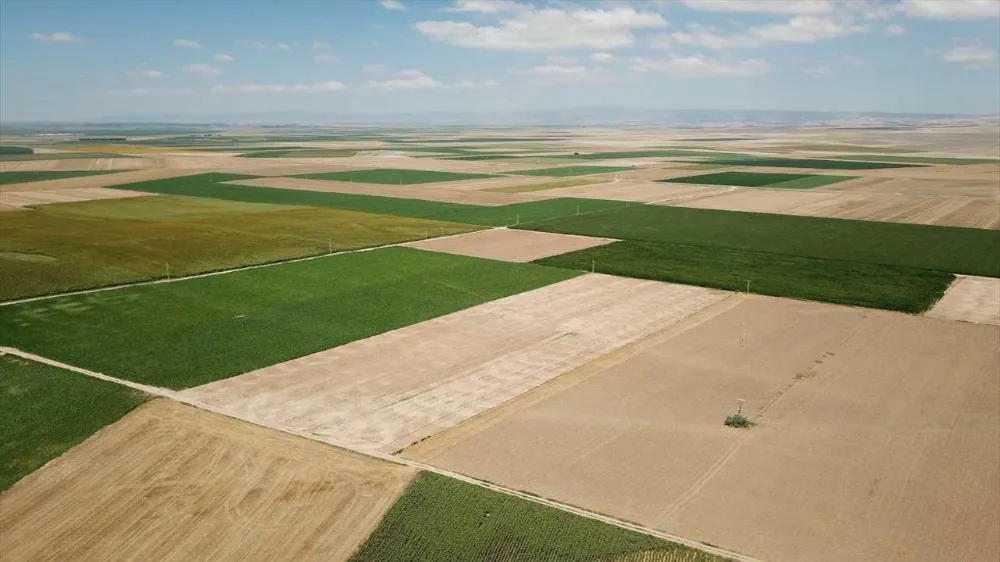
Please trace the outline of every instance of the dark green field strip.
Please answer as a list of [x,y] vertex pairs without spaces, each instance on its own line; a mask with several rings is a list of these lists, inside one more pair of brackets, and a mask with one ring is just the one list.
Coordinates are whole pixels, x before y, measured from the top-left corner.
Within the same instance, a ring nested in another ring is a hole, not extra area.
[[650,553],[646,559],[661,562],[724,562],[722,558],[652,537],[432,473],[421,472],[412,482],[361,547],[350,557],[349,562],[607,562],[626,559],[629,554]]
[[143,394],[123,386],[4,354],[0,359],[0,423],[0,492],[7,490],[16,482],[86,439],[101,428],[118,420],[145,400]]
[[102,158],[135,158],[136,156],[124,154],[97,152],[65,152],[63,153],[45,153],[23,154],[0,155],[0,161],[37,161],[60,160],[93,159]]
[[1000,159],[964,158],[934,157],[910,156],[892,156],[870,155],[853,155],[851,156],[835,156],[830,158],[856,161],[906,163],[935,165],[962,165],[985,164],[1000,164]]
[[585,215],[564,217],[521,227],[542,231],[612,238],[738,249],[758,252],[898,266],[966,274],[1000,277],[1000,231],[810,217],[646,205],[635,205]]
[[120,185],[114,187],[148,192],[206,197],[236,201],[305,206],[325,207],[407,217],[422,218],[488,226],[508,226],[518,223],[539,221],[624,206],[626,202],[592,199],[558,198],[493,207],[399,198],[234,185],[219,182],[251,177],[226,174],[204,174]]
[[46,205],[31,213],[11,213],[0,224],[0,300],[6,300],[163,278],[168,274],[180,276],[374,246],[474,230],[475,226],[414,218],[380,215],[335,209],[227,201],[215,199],[172,196],[154,196]]
[[942,296],[954,277],[949,273],[882,265],[717,248],[642,241],[625,241],[543,259],[535,263],[584,271],[594,270],[602,273],[740,291],[746,290],[748,279],[753,293],[916,313],[925,311]]
[[103,170],[101,171],[16,171],[0,172],[0,185],[40,181],[85,176],[110,174],[119,172],[119,170]]
[[633,170],[636,168],[626,167],[588,166],[568,166],[566,167],[560,167],[517,171],[512,173],[517,175],[534,176],[561,177],[569,177],[607,173]]
[[47,299],[0,307],[0,343],[124,379],[177,389],[211,382],[313,353],[573,277],[576,272],[530,264],[509,263],[398,247],[345,254],[168,283],[128,287],[116,290]]
[[258,151],[252,151],[238,156],[244,158],[317,158],[340,157],[348,157],[356,155],[358,151],[351,149],[306,149],[292,150],[282,149],[284,150]]
[[33,149],[29,147],[16,146],[10,145],[0,145],[0,155],[28,155],[33,154]]
[[741,172],[720,172],[714,173],[672,178],[657,181],[672,183],[699,184],[750,187],[762,187],[792,189],[808,189],[840,182],[854,178],[849,176],[830,176],[826,175],[771,173]]
[[363,183],[406,185],[465,180],[470,179],[491,178],[497,176],[486,174],[461,173],[404,169],[396,169],[385,168],[379,169],[308,174],[293,176],[302,178]]
[[782,158],[763,157],[735,158],[720,157],[711,159],[708,163],[730,166],[783,167],[791,168],[861,170],[892,168],[917,167],[915,164],[851,161],[832,159]]
[[765,186],[770,189],[810,189],[834,184],[851,179],[855,179],[855,176],[814,175],[810,175],[803,178],[786,181]]

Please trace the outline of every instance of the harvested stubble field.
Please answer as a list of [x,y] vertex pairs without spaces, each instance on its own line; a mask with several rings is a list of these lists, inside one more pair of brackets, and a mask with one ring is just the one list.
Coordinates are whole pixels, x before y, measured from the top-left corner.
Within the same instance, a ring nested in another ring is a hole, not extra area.
[[21,154],[6,154],[0,155],[0,162],[38,161],[61,160],[94,159],[117,158],[115,159],[135,158],[128,155],[106,152],[47,152],[45,153]]
[[[16,482],[89,437],[104,426],[114,422],[144,401],[145,397],[137,392],[121,386],[8,355],[0,355],[0,411],[4,412],[0,428],[0,493],[4,492]],[[6,551],[5,545],[0,543],[0,555]],[[0,528],[6,532],[6,527],[0,523]]]
[[918,165],[914,164],[856,161],[829,159],[785,158],[754,156],[742,158],[738,157],[722,157],[712,158],[708,163],[732,166],[819,169],[857,170],[868,170],[913,167]]
[[283,149],[279,150],[259,150],[247,152],[239,156],[243,158],[340,158],[353,156],[357,154],[358,150],[340,149]]
[[762,187],[788,189],[809,189],[841,182],[853,178],[848,176],[813,175],[807,174],[757,173],[751,172],[720,172],[693,176],[675,177],[660,181],[672,183],[700,184],[748,187]]
[[105,171],[8,171],[0,172],[0,185],[24,183],[48,180],[115,173],[115,171]]
[[577,273],[530,264],[516,264],[400,248],[338,255],[173,282],[127,287],[109,291],[52,298],[0,307],[0,343],[120,378],[167,388],[183,388],[222,379],[355,341],[452,312],[573,277]]
[[[34,211],[9,216],[0,225],[0,300],[4,300],[162,278],[168,275],[180,276],[425,238],[430,233],[436,236],[472,231],[475,227],[455,223],[319,208],[226,201],[214,199],[171,196],[147,196],[130,198],[46,205]],[[108,190],[115,193],[130,194],[139,192]],[[68,190],[50,192],[57,196]]]
[[994,325],[1000,326],[1000,279],[994,278],[967,276],[960,276],[949,288],[945,294],[926,315],[931,317]]
[[539,183],[534,183],[523,185],[511,185],[500,187],[486,189],[486,191],[501,193],[518,193],[538,191],[560,188],[581,186],[597,184],[602,182],[602,180],[583,179],[576,179],[572,180],[567,180]]
[[725,562],[719,557],[524,500],[426,472],[415,478],[375,531],[348,562],[428,562],[432,561],[519,562],[618,562],[646,560],[660,562]]
[[43,205],[55,203],[64,203],[108,199],[115,199],[144,196],[144,193],[134,192],[97,187],[91,188],[80,188],[52,189],[35,191],[21,190],[15,190],[11,192],[0,192],[0,205],[25,208],[24,207]]
[[655,181],[638,181],[624,180],[607,182],[588,186],[573,186],[562,188],[554,188],[545,194],[552,197],[596,198],[600,199],[647,203],[663,203],[677,201],[696,200],[710,195],[733,192],[736,188],[713,186],[703,186],[672,184]]
[[474,179],[490,178],[495,176],[485,174],[463,173],[405,169],[380,168],[378,169],[308,174],[297,176],[302,178],[351,182],[382,184],[411,185],[418,184],[456,181]]
[[155,399],[0,495],[0,526],[3,530],[2,554],[5,560],[144,561],[236,560],[270,562],[280,560],[337,562],[346,560],[390,508],[413,475],[412,470],[167,401]]
[[[185,391],[182,396],[222,412],[302,432],[357,450],[391,453],[511,399],[574,368],[654,332],[726,297],[728,293],[694,287],[595,275],[584,276],[476,306],[424,322]],[[354,312],[361,315],[365,310],[355,305]],[[403,305],[398,296],[393,306]]]
[[554,219],[524,227],[534,230],[608,238],[723,248],[757,252],[934,270],[943,272],[1000,277],[1000,231],[792,216],[647,205],[637,205],[581,215]]
[[[996,327],[781,299],[736,296],[650,338],[606,356],[494,410],[405,450],[406,457],[776,562],[995,560],[1000,554],[1000,366],[1000,333]],[[750,430],[725,428],[722,420],[736,409],[736,398],[746,399],[745,412],[759,424]]]
[[999,164],[1000,160],[996,159],[966,158],[933,157],[927,156],[891,156],[869,155],[854,155],[850,156],[835,156],[830,158],[857,161],[903,163],[937,165],[963,165],[986,164]]
[[405,246],[426,250],[506,261],[528,262],[610,243],[612,240],[579,236],[510,229],[490,229],[462,235],[407,243]]
[[562,167],[528,170],[523,170],[515,172],[518,175],[555,177],[569,177],[600,174],[633,170],[629,167],[595,166],[567,166]]

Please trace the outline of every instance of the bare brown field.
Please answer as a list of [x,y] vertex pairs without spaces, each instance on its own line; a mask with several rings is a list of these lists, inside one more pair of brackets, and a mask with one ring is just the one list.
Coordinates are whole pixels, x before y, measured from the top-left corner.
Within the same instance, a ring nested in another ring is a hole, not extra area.
[[614,181],[590,185],[568,187],[545,190],[544,194],[551,197],[589,198],[641,202],[645,203],[675,201],[693,200],[708,196],[731,192],[734,188],[715,186],[701,186],[652,182],[624,181]]
[[174,170],[163,168],[128,171],[111,174],[104,174],[12,184],[3,185],[3,190],[5,194],[24,191],[37,192],[55,190],[93,188],[117,185],[121,184],[196,174],[198,170]]
[[[791,300],[737,295],[632,346],[625,347],[506,404],[403,451],[406,457],[776,562],[995,560],[1000,556],[1000,331],[997,327]],[[724,427],[722,420],[736,409],[737,398],[746,399],[746,413],[759,424],[748,431]]]
[[345,561],[392,505],[414,473],[412,469],[380,461],[161,399],[148,403],[15,485],[0,497],[1,558],[5,560],[103,561],[278,560]]
[[142,169],[154,167],[159,167],[157,162],[150,159],[138,158],[102,158],[84,159],[19,161],[8,161],[0,162],[0,171],[68,171],[91,170],[123,170]]
[[539,168],[536,163],[500,161],[495,160],[487,161],[467,161],[424,158],[401,156],[354,156],[352,157],[340,158],[344,165],[355,166],[359,168],[390,168],[455,172],[482,173],[486,174],[495,173],[504,173]]
[[425,250],[514,262],[528,262],[543,258],[611,243],[611,239],[498,228],[443,238],[407,243],[402,245]]
[[534,201],[549,197],[548,193],[540,194],[499,193],[483,191],[454,189],[421,185],[400,186],[387,184],[375,184],[281,177],[269,177],[264,178],[226,182],[230,184],[263,187],[381,196],[422,200],[459,203],[487,206],[498,206],[527,201]]
[[940,196],[990,198],[995,200],[1000,199],[1000,174],[995,179],[950,179],[946,178],[936,179],[893,178],[881,177],[860,177],[821,188],[827,191],[878,193],[887,193],[917,196]]
[[9,193],[0,190],[0,204],[15,207],[23,207],[53,203],[75,202],[102,199],[124,198],[149,195],[148,193],[119,190],[98,187],[94,188],[76,188],[36,191],[16,191]]
[[1000,279],[974,276],[959,276],[948,289],[945,294],[925,315],[938,318],[985,324],[1000,325]]
[[425,322],[182,392],[182,397],[243,419],[258,420],[272,427],[287,428],[360,451],[391,452],[411,444],[516,397],[541,384],[624,345],[640,339],[727,297],[728,292],[642,280],[588,274],[543,288],[483,304]]

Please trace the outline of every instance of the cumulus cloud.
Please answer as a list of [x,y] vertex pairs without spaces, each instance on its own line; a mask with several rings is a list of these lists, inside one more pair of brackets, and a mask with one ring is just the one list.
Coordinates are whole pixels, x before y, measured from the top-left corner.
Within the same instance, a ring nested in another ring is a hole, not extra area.
[[737,61],[725,61],[701,55],[683,56],[674,55],[664,59],[657,59],[639,58],[634,60],[631,66],[633,71],[641,73],[653,72],[665,74],[669,76],[681,78],[717,77],[729,77],[750,76],[764,74],[770,70],[770,65],[762,59],[749,59]]
[[183,67],[183,71],[191,74],[202,75],[204,76],[221,74],[222,70],[214,66],[206,64],[191,64]]
[[314,56],[314,60],[317,62],[328,63],[339,62],[340,58],[332,53],[319,53]]
[[911,17],[946,20],[980,20],[996,18],[1000,18],[1000,0],[903,0],[901,7],[902,11]]
[[188,48],[201,48],[201,44],[196,40],[182,39],[175,39],[172,44],[177,47]]
[[634,43],[633,30],[664,27],[669,25],[659,13],[638,10],[629,5],[608,4],[606,8],[591,9],[567,4],[560,7],[541,7],[513,2],[507,3],[459,2],[451,10],[478,11],[481,16],[496,19],[498,25],[478,25],[464,21],[448,21],[430,20],[417,22],[414,27],[431,40],[462,47],[501,50],[527,51],[550,51],[574,49],[594,49],[605,50],[630,46]]
[[310,84],[251,84],[229,85],[216,85],[211,88],[211,92],[216,93],[249,94],[250,93],[315,93],[340,91],[346,89],[346,85],[338,81],[327,81],[323,82]]
[[903,35],[905,32],[905,28],[902,26],[897,24],[893,24],[885,27],[885,34],[894,36]]
[[151,69],[145,69],[138,69],[140,70],[126,72],[127,75],[132,76],[138,76],[143,77],[156,78],[164,76],[164,73],[160,71]]
[[611,62],[614,58],[612,54],[607,53],[600,52],[591,54],[589,58],[593,62],[602,64]]
[[81,38],[72,34],[64,32],[40,33],[36,32],[29,35],[30,39],[37,41],[56,43],[73,43],[82,41]]
[[397,0],[378,0],[381,7],[387,10],[398,11],[405,11],[409,9],[406,6]]
[[969,69],[980,69],[997,67],[1000,60],[1000,56],[997,51],[980,46],[981,45],[958,45],[945,49],[926,49],[927,53],[933,55],[946,62],[960,64]]
[[250,40],[252,41],[241,41],[240,44],[260,51],[269,51],[273,50],[280,51],[287,51],[291,49],[290,46],[284,43],[277,43],[270,45],[263,42]]
[[447,12],[471,12],[485,14],[493,14],[503,12],[519,10],[523,6],[512,0],[457,0],[454,6],[443,8]]
[[313,50],[320,51],[327,51],[331,50],[331,46],[329,43],[322,41],[313,41],[312,46]]
[[683,4],[690,9],[715,12],[753,13],[808,15],[820,15],[833,13],[836,6],[829,0],[683,0]]
[[233,56],[223,53],[218,54],[214,55],[215,60],[226,62],[232,62],[236,60]]
[[552,77],[581,77],[589,72],[585,66],[567,66],[555,64],[547,64],[533,67],[529,69],[518,69],[510,71],[515,74],[519,74]]
[[394,79],[382,81],[368,81],[368,87],[387,91],[398,90],[416,90],[439,89],[462,88],[462,89],[492,87],[499,84],[494,80],[474,81],[467,80],[449,84],[437,80],[418,70],[407,69],[397,72]]
[[736,48],[754,48],[770,44],[785,43],[810,43],[838,38],[847,35],[866,32],[868,28],[843,17],[807,16],[796,16],[786,22],[769,24],[752,27],[742,32],[731,35],[720,34],[714,27],[697,24],[688,24],[686,31],[659,35],[651,38],[648,44],[653,49],[666,49],[678,45],[707,48],[715,50],[722,50]]
[[808,68],[803,71],[805,74],[822,75],[828,74],[832,72],[832,68],[828,66],[817,66],[815,67]]
[[575,58],[562,55],[550,55],[546,57],[546,61],[550,63],[564,65],[577,63]]

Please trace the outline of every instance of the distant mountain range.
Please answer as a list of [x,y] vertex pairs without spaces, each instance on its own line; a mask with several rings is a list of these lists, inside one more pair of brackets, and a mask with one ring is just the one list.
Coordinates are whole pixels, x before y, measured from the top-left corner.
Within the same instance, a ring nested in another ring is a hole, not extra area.
[[831,126],[870,128],[888,128],[933,124],[954,124],[958,122],[1000,121],[999,115],[916,114],[912,113],[755,110],[669,110],[616,107],[583,107],[552,110],[526,110],[483,113],[438,112],[383,114],[342,114],[292,110],[275,112],[190,115],[161,114],[125,117],[119,116],[76,122],[91,125],[181,124],[256,125],[279,124],[367,126],[519,126],[544,127],[650,127],[665,126],[699,128],[726,126],[734,127]]

